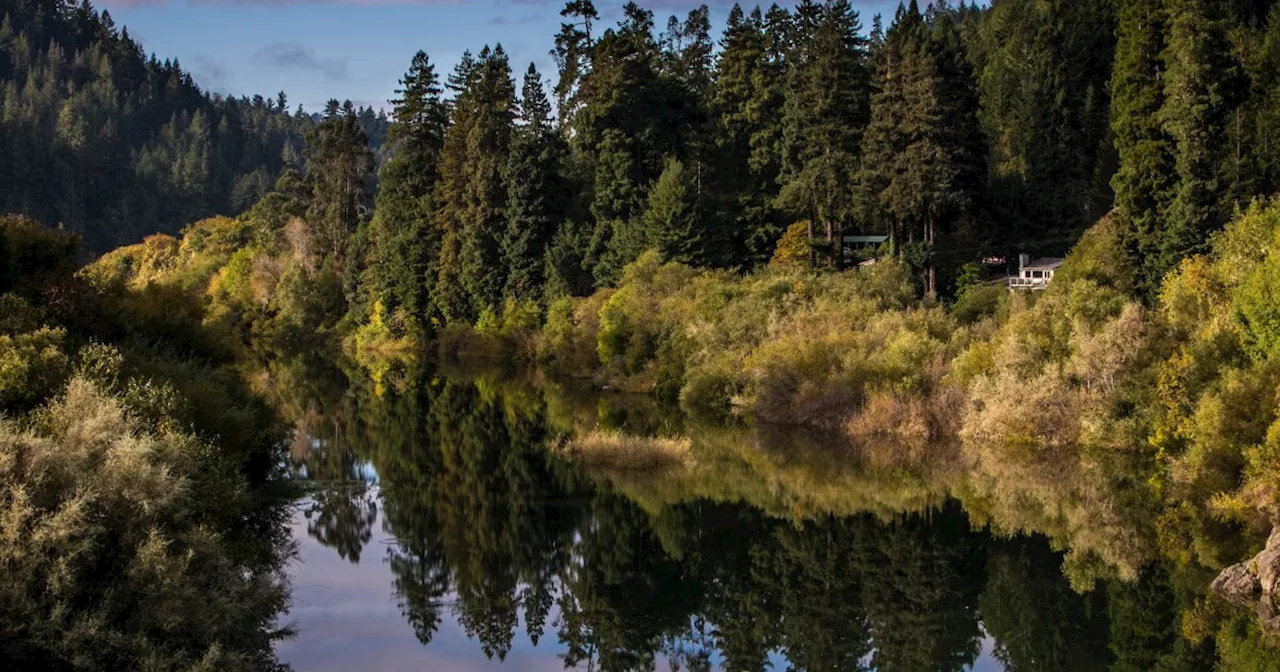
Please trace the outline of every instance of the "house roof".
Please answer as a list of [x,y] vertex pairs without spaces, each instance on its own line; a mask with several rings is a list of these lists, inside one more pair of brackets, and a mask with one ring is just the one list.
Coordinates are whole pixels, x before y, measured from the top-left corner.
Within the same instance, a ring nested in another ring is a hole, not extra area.
[[842,241],[846,243],[865,244],[881,244],[889,240],[889,235],[844,235]]
[[1022,270],[1055,270],[1064,263],[1064,259],[1060,258],[1042,258],[1033,261],[1022,267]]

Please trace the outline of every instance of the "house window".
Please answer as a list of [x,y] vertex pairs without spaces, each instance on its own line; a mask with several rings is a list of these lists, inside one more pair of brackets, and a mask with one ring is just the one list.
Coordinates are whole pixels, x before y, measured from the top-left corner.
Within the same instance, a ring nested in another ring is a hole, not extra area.
[[1034,278],[1038,279],[1043,277],[1043,273],[1040,271],[1033,271],[1032,274],[1032,278]]

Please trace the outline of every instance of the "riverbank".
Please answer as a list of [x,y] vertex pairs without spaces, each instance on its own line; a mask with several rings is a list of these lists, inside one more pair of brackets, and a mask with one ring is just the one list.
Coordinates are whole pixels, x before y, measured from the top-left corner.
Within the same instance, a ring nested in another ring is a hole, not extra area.
[[195,669],[266,670],[276,665],[272,645],[290,632],[279,620],[289,601],[284,566],[292,551],[285,527],[293,494],[280,469],[284,426],[263,400],[249,393],[218,338],[202,328],[180,296],[161,287],[115,292],[94,285],[76,272],[77,240],[20,218],[0,217],[0,444],[0,505],[5,522],[0,556],[0,658],[25,669]]
[[920,299],[909,269],[887,258],[864,270],[834,273],[773,269],[750,275],[698,270],[647,253],[625,269],[618,286],[540,307],[513,302],[473,324],[438,325],[432,342],[394,314],[359,325],[324,312],[343,303],[337,272],[298,256],[284,231],[269,248],[250,242],[266,236],[252,218],[198,222],[179,240],[155,239],[104,257],[81,275],[163,326],[180,317],[193,325],[170,330],[202,334],[227,351],[276,353],[305,348],[336,359],[346,351],[384,393],[396,359],[483,361],[512,369],[541,366],[553,376],[583,380],[597,387],[654,395],[693,417],[836,431],[864,444],[890,445],[913,461],[929,461],[946,439],[958,438],[977,510],[997,511],[1005,532],[1041,531],[1068,548],[1069,575],[1082,586],[1111,573],[1133,578],[1155,557],[1167,557],[1189,568],[1220,569],[1257,551],[1277,510],[1280,433],[1276,428],[1280,341],[1274,286],[1280,267],[1273,243],[1280,234],[1280,205],[1256,204],[1215,237],[1206,254],[1190,257],[1166,277],[1158,297],[1145,305],[1132,297],[1132,281],[1114,224],[1105,218],[1085,235],[1045,291],[1013,294],[998,288],[970,288],[951,306]]

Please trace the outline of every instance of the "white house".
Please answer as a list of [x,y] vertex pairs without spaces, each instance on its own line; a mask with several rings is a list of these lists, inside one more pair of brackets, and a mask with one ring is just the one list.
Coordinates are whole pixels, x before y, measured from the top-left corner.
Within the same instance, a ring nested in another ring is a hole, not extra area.
[[1045,289],[1057,270],[1062,266],[1064,260],[1060,258],[1044,258],[1032,261],[1028,254],[1019,254],[1019,271],[1017,276],[1010,277],[1008,283],[1010,289],[1020,289],[1041,290]]

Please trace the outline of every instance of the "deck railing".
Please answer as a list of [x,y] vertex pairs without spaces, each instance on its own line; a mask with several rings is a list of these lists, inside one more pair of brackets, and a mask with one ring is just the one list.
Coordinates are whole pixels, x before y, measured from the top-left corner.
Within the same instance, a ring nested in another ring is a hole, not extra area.
[[1009,287],[1012,289],[1024,289],[1041,290],[1046,288],[1049,281],[1049,278],[1034,278],[1012,277],[1009,280]]

